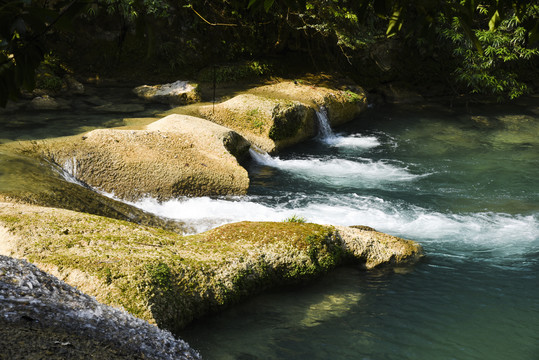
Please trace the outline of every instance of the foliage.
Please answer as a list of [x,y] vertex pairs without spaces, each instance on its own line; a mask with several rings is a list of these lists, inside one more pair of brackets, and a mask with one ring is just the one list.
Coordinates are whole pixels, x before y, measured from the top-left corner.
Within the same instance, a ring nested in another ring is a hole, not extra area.
[[44,59],[36,71],[36,87],[40,89],[44,89],[49,91],[56,92],[60,91],[62,87],[63,83],[61,77],[66,73],[66,69],[61,65],[59,58],[51,53],[49,53],[44,56]]
[[[220,2],[210,2],[203,0],[98,0],[91,2],[75,0],[44,1],[40,0],[0,0],[0,105],[5,105],[8,99],[15,99],[20,89],[32,89],[35,85],[35,71],[48,51],[48,39],[66,30],[69,35],[58,39],[60,43],[67,38],[94,52],[106,49],[100,56],[99,64],[89,63],[112,71],[113,66],[120,66],[121,55],[129,64],[143,62],[180,71],[200,72],[201,81],[213,81],[214,69],[217,83],[267,75],[271,70],[267,64],[251,60],[289,52],[298,53],[303,65],[310,63],[320,71],[328,68],[361,73],[365,64],[376,59],[376,50],[381,48],[390,56],[397,56],[396,48],[381,46],[391,37],[399,46],[412,39],[417,43],[422,55],[435,54],[433,50],[441,49],[455,58],[443,59],[446,64],[440,72],[451,73],[471,91],[515,97],[527,91],[521,78],[522,68],[527,71],[537,56],[535,51],[539,38],[539,10],[536,2],[512,0],[424,0],[413,2],[394,0],[235,0]],[[116,54],[104,54],[111,48],[98,43],[106,36],[110,43],[116,43]],[[146,59],[141,59],[140,52],[130,52],[124,48],[127,42],[139,50],[146,47]],[[243,66],[213,65],[239,62],[248,60]],[[46,78],[48,86],[56,86],[53,79]],[[77,31],[70,30],[70,23],[76,23]],[[90,45],[93,41],[101,46],[97,49]]]
[[202,82],[212,82],[221,83],[247,79],[252,79],[260,76],[270,74],[271,68],[268,63],[257,61],[248,61],[237,64],[231,64],[209,67],[201,70],[197,79]]
[[289,217],[284,220],[283,221],[283,222],[298,223],[306,223],[306,218],[299,216],[295,214]]
[[[528,85],[518,76],[518,72],[524,70],[533,71],[534,63],[539,57],[539,49],[525,47],[528,39],[526,30],[521,26],[522,22],[517,17],[515,12],[509,17],[501,21],[495,31],[483,29],[474,30],[475,35],[484,51],[479,52],[474,49],[470,41],[464,36],[459,18],[452,19],[451,26],[442,31],[442,36],[451,41],[454,46],[453,54],[458,61],[454,72],[457,82],[465,86],[470,92],[475,94],[480,93],[496,95],[501,99],[505,97],[512,99],[516,98],[530,91]],[[530,16],[532,12],[530,12],[524,16]]]

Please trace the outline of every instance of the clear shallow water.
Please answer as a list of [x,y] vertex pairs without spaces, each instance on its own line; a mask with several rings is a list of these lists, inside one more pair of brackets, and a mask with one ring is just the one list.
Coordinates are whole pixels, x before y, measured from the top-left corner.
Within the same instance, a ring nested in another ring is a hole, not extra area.
[[[188,218],[198,223],[200,230],[226,222],[241,220],[282,220],[291,215],[300,215],[313,222],[352,225],[367,225],[388,233],[417,240],[425,247],[427,258],[407,271],[379,271],[365,273],[353,268],[340,269],[310,286],[261,295],[221,314],[199,321],[180,335],[209,359],[539,359],[539,181],[539,119],[524,109],[479,109],[481,117],[460,114],[391,108],[374,110],[344,128],[330,141],[314,140],[273,158],[259,154],[249,167],[252,183],[249,196],[224,199],[185,199],[159,204],[149,199],[139,205],[166,216]],[[363,142],[354,139],[370,139]]]

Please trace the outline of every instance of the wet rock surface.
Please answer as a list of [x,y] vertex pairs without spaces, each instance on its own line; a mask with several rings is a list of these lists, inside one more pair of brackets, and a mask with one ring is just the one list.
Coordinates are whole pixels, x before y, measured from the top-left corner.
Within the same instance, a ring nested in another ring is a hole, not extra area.
[[36,358],[61,359],[69,358],[77,359],[102,357],[108,359],[130,358],[135,359],[200,359],[199,354],[183,341],[177,339],[171,334],[156,327],[125,312],[99,303],[93,298],[84,294],[24,261],[0,255],[0,347],[2,351],[0,358],[11,359]]

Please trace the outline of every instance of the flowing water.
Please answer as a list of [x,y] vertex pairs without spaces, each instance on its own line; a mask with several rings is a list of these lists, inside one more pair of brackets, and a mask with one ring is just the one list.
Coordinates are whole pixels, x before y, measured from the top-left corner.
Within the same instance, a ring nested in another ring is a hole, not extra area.
[[[293,215],[318,223],[371,226],[380,231],[415,240],[422,244],[427,255],[425,259],[411,268],[363,272],[353,267],[338,269],[310,285],[263,294],[223,313],[200,320],[179,334],[208,359],[539,359],[539,170],[539,109],[536,104],[526,106],[475,108],[473,116],[464,111],[395,107],[374,108],[337,132],[323,126],[318,137],[273,157],[254,151],[250,152],[253,159],[247,166],[252,181],[248,196],[216,198],[188,198],[159,203],[152,199],[142,200],[135,205],[159,215],[191,222],[199,232],[229,222],[244,220],[266,220],[281,221]],[[323,111],[319,117],[324,125]]]
[[165,216],[189,219],[198,224],[200,230],[226,222],[241,220],[282,220],[294,214],[319,223],[372,226],[378,230],[421,242],[428,257],[411,269],[396,271],[383,270],[366,273],[354,268],[339,269],[313,285],[261,295],[221,314],[199,321],[180,335],[209,359],[539,359],[539,168],[539,120],[536,113],[523,109],[482,109],[480,117],[452,112],[387,108],[372,110],[336,134],[327,129],[315,139],[274,157],[252,151],[250,195],[244,197],[181,199],[160,204],[148,198],[137,205]]

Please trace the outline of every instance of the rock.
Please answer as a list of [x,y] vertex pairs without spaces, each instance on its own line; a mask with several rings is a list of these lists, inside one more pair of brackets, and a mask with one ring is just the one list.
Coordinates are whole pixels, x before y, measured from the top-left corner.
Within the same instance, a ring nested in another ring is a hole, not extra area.
[[411,104],[424,103],[425,101],[423,97],[419,94],[411,90],[409,90],[404,86],[397,84],[392,84],[381,86],[377,91],[382,97],[384,102],[388,103],[399,104]]
[[78,81],[73,77],[69,75],[64,78],[64,82],[67,88],[67,90],[70,94],[79,95],[84,94],[85,92],[85,88],[83,84]]
[[[165,228],[180,233],[188,232],[192,234],[193,230],[180,221],[165,219],[146,212],[128,204],[112,199],[94,191],[84,184],[79,183],[59,167],[41,159],[41,149],[36,149],[32,142],[17,144],[16,149],[10,149],[6,146],[2,147],[1,158],[4,168],[9,170],[0,175],[0,201],[60,208],[93,214],[137,223],[145,225]],[[29,154],[40,158],[35,158],[21,155],[20,153]]]
[[56,99],[48,95],[45,95],[33,98],[30,104],[30,108],[37,110],[51,110],[68,109],[69,107],[68,102],[64,100]]
[[306,85],[297,82],[289,81],[284,81],[279,83],[255,88],[249,91],[250,93],[268,97],[289,100],[298,101],[318,109],[323,106],[327,110],[329,120],[332,126],[337,126],[354,120],[367,106],[367,99],[365,91],[360,87],[352,83],[347,83],[338,87],[333,87]]
[[205,117],[218,124],[233,129],[259,148],[269,153],[273,153],[280,149],[303,141],[316,135],[316,127],[313,110],[307,106],[297,101],[268,98],[251,94],[242,94],[222,103],[212,106],[202,106],[199,111]]
[[0,344],[2,355],[12,359],[32,358],[32,354],[62,354],[61,358],[92,358],[98,356],[108,359],[200,359],[200,355],[182,340],[176,339],[173,335],[129,314],[124,311],[100,304],[96,300],[26,262],[0,255],[0,297],[2,304],[0,311]]
[[222,145],[231,154],[240,161],[246,158],[250,147],[250,143],[237,133],[227,128],[206,120],[192,116],[173,114],[147,125],[146,129],[153,131],[170,132],[181,134],[191,137],[197,142],[201,148],[209,148],[216,153],[220,153],[224,156],[228,156],[223,152]]
[[365,93],[361,88],[351,85],[346,86],[341,89],[303,85],[292,81],[287,81],[260,87],[252,89],[246,94],[239,95],[229,100],[214,106],[204,106],[199,109],[200,115],[214,122],[235,130],[261,149],[269,153],[273,153],[279,150],[306,140],[315,136],[318,130],[318,121],[315,115],[315,111],[323,107],[327,110],[329,120],[332,126],[337,126],[355,119],[366,107],[367,103]]
[[162,200],[183,196],[196,196],[238,194],[245,194],[249,185],[249,179],[246,170],[240,166],[235,155],[241,158],[247,149],[247,142],[238,135],[224,128],[216,126],[202,119],[186,118],[173,115],[150,126],[150,130],[125,130],[105,129],[95,130],[78,137],[41,142],[36,151],[52,162],[58,165],[79,181],[123,199],[134,201],[149,196]]
[[108,103],[94,107],[95,111],[106,113],[132,113],[141,112],[145,110],[144,105],[140,104],[122,104]]
[[133,90],[136,95],[146,100],[161,103],[177,105],[183,105],[197,102],[201,100],[200,94],[198,90],[198,85],[187,81],[178,81],[167,84],[150,86],[144,85],[137,87]]
[[18,257],[24,256],[41,268],[108,305],[125,307],[134,315],[175,332],[195,319],[240,301],[270,288],[313,280],[341,264],[353,262],[367,269],[380,265],[398,265],[416,261],[421,255],[421,247],[411,241],[368,230],[303,223],[277,222],[244,222],[225,225],[197,235],[184,237],[174,233],[121,221],[59,209],[8,204],[0,204],[0,231],[4,230],[2,254]]

